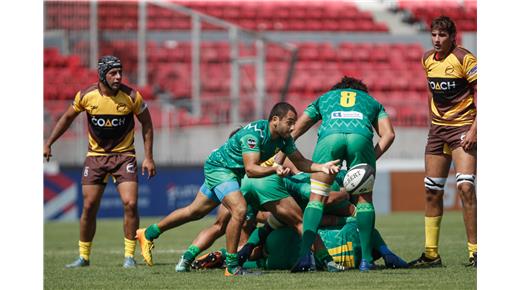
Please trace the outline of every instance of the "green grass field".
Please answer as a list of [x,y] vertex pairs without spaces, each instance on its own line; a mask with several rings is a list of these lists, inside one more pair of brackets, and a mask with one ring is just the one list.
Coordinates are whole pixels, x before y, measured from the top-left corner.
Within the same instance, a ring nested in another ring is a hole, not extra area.
[[[73,261],[78,255],[77,244],[79,233],[78,223],[51,222],[46,223],[44,229],[44,289],[219,289],[348,289],[476,289],[476,269],[463,266],[467,261],[466,241],[461,212],[448,212],[443,219],[441,232],[440,251],[445,267],[430,269],[377,270],[370,273],[360,273],[357,269],[341,273],[330,273],[320,272],[300,274],[291,274],[287,271],[270,271],[258,276],[236,277],[224,277],[223,270],[210,270],[186,273],[176,273],[174,269],[179,257],[200,230],[213,222],[213,216],[164,233],[155,243],[154,258],[155,265],[151,268],[145,265],[140,254],[140,249],[136,249],[136,259],[139,264],[137,269],[122,269],[123,253],[122,219],[110,219],[98,220],[96,236],[93,245],[90,267],[78,269],[65,269],[64,265]],[[381,215],[377,216],[376,225],[391,249],[407,261],[417,258],[423,249],[423,213],[400,213],[385,216]],[[146,226],[159,219],[142,218],[141,225]],[[224,245],[224,239],[220,238],[212,248],[217,249]]]

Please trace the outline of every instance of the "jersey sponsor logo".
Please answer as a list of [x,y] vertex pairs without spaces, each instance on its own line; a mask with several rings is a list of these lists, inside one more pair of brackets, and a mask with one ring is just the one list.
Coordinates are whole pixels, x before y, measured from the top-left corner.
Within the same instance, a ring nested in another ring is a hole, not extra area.
[[127,105],[123,103],[118,103],[116,107],[116,110],[119,112],[123,112],[127,109]]
[[447,66],[445,69],[445,74],[448,75],[453,75],[454,71],[454,67],[450,65],[451,66]]
[[444,91],[448,90],[452,90],[456,88],[456,82],[454,81],[443,81],[439,82],[433,81],[429,81],[430,88],[433,90],[440,90]]
[[122,117],[118,117],[114,118],[110,117],[100,117],[92,116],[90,121],[94,126],[99,127],[120,127],[125,125],[126,118]]
[[251,138],[250,137],[247,141],[247,144],[250,149],[254,149],[256,147],[257,141],[255,139]]
[[468,72],[468,76],[469,76],[473,75],[477,73],[477,66],[475,66]]
[[331,119],[358,119],[362,120],[363,119],[363,115],[361,112],[353,111],[335,111],[331,113]]

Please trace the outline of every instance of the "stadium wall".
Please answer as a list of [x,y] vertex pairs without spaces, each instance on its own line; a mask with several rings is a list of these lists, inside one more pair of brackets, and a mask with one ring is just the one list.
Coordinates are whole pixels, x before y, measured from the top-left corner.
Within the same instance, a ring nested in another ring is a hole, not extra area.
[[[202,165],[192,167],[162,167],[158,169],[158,175],[150,180],[140,175],[138,208],[140,216],[164,216],[174,210],[185,206],[191,203],[204,179]],[[397,161],[387,161],[378,170],[374,191],[374,205],[378,214],[386,214],[399,211],[424,211],[424,188],[423,181],[424,175],[420,161],[400,165],[390,164]],[[82,208],[81,179],[82,167],[64,167],[57,172],[44,174],[44,212],[45,220],[76,220],[80,218]],[[123,216],[123,208],[117,191],[113,183],[109,182],[103,196],[98,214],[99,218],[118,218]],[[451,173],[447,182],[444,204],[446,210],[461,210],[460,202],[456,194],[455,174]]]

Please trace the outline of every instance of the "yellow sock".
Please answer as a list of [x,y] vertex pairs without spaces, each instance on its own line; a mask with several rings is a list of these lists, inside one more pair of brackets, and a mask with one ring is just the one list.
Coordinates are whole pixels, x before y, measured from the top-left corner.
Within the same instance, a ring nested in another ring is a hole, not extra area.
[[438,216],[436,217],[425,217],[425,254],[427,258],[433,259],[438,257],[438,249],[440,229],[441,219],[442,221],[442,216]]
[[473,257],[473,253],[477,252],[477,244],[473,244],[468,242],[467,245],[470,259],[471,258]]
[[79,241],[78,246],[79,244],[79,249],[80,257],[88,261],[89,259],[92,242],[85,242]]
[[136,246],[136,240],[130,240],[126,238],[124,240],[125,248],[124,252],[125,252],[124,256],[127,257],[134,257],[135,250]]

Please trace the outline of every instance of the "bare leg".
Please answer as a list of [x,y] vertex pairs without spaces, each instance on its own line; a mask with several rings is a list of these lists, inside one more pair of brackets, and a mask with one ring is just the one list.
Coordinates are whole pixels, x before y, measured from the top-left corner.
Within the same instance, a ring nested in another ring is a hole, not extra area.
[[198,192],[193,202],[189,205],[183,208],[174,211],[157,223],[158,226],[161,231],[162,232],[166,231],[184,224],[188,222],[200,219],[205,216],[219,204],[208,198],[200,192]]
[[[471,183],[465,182],[457,185],[458,192],[461,197],[463,206],[463,216],[468,242],[472,244],[477,244],[477,202],[475,186]],[[476,174],[476,164],[477,160],[476,156],[476,152],[465,152],[461,146],[452,152],[456,172],[464,174]]]
[[240,233],[243,222],[244,224],[246,209],[246,202],[241,192],[239,191],[235,191],[228,194],[222,201],[222,203],[231,214],[231,217],[228,223],[226,230],[226,246],[228,253],[236,253],[240,237]]
[[83,197],[83,207],[82,214],[80,220],[80,241],[85,242],[91,242],[94,237],[96,229],[96,217],[100,204],[101,199],[105,186],[103,185],[82,185]]
[[228,223],[231,217],[231,213],[223,206],[221,205],[218,210],[215,222],[210,226],[202,230],[197,236],[192,243],[193,245],[197,246],[200,250],[202,252],[207,249],[219,238],[225,234]]
[[124,230],[125,238],[131,240],[135,240],[135,233],[139,226],[139,217],[137,203],[138,198],[137,189],[138,187],[137,182],[123,182],[118,185],[117,188],[120,194],[124,209]]

